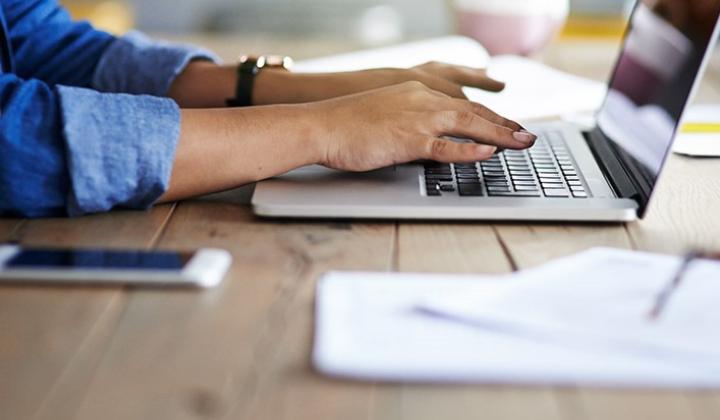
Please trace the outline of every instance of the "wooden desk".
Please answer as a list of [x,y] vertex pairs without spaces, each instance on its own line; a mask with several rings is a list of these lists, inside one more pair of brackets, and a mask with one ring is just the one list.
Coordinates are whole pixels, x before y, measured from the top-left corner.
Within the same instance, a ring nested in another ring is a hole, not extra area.
[[[500,273],[532,266],[598,245],[678,253],[693,246],[720,249],[720,161],[673,157],[646,220],[626,225],[503,224],[472,223],[289,223],[256,220],[249,211],[247,189],[174,205],[160,206],[148,212],[117,212],[72,220],[0,220],[0,239],[20,239],[24,244],[185,249],[206,246],[222,247],[232,251],[236,262],[222,287],[208,292],[28,287],[0,287],[0,418],[6,420],[45,419],[173,419],[389,419],[504,419],[560,420],[717,419],[720,415],[720,393],[645,390],[628,391],[581,388],[393,385],[345,382],[326,379],[313,373],[309,360],[312,337],[313,292],[317,275],[329,269],[342,269]],[[565,44],[554,46],[544,57],[552,64],[594,77],[604,78],[614,56],[613,44]],[[719,65],[717,61],[699,99],[708,102],[720,98]]]

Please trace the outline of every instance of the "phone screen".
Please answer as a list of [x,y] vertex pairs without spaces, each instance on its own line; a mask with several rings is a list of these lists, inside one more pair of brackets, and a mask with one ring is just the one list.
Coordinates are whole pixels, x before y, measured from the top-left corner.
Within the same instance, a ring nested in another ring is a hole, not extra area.
[[6,268],[25,269],[39,268],[44,269],[95,269],[100,270],[104,269],[123,270],[160,270],[181,271],[186,264],[192,257],[191,253],[163,252],[122,251],[94,250],[79,250],[69,251],[35,249],[21,251],[7,262]]

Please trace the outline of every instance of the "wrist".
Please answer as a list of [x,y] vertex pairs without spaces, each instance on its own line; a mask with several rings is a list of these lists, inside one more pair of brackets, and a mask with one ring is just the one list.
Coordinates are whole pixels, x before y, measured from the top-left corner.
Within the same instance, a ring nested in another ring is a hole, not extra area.
[[327,111],[322,109],[318,103],[304,103],[306,104],[288,105],[295,110],[296,121],[292,122],[294,132],[298,134],[300,141],[305,152],[305,165],[324,164],[327,159],[329,145],[331,142],[333,128],[328,125]]
[[252,100],[254,105],[266,105],[303,102],[293,99],[294,85],[295,74],[285,70],[277,69],[267,69],[260,72],[256,77],[254,83],[253,96]]

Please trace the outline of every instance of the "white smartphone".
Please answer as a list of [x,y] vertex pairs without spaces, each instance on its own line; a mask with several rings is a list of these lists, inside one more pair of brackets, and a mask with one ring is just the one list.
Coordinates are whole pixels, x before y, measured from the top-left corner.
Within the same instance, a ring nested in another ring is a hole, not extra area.
[[219,249],[202,249],[192,252],[83,249],[57,249],[29,248],[25,249],[18,245],[0,245],[0,282],[25,283],[32,282],[51,283],[102,284],[141,285],[157,287],[164,286],[215,287],[222,281],[232,262],[231,256],[227,251]]

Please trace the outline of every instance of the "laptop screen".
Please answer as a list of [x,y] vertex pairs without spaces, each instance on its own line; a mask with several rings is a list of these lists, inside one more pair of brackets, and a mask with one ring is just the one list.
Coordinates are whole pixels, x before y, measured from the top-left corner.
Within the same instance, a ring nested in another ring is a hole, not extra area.
[[640,0],[631,18],[629,31],[609,88],[608,96],[598,115],[598,125],[601,131],[632,160],[647,188],[652,191],[670,149],[681,118],[701,69],[707,51],[712,42],[720,12],[720,0]]

